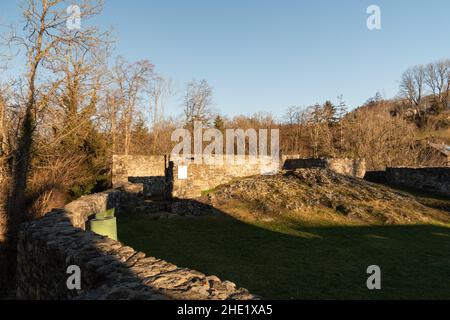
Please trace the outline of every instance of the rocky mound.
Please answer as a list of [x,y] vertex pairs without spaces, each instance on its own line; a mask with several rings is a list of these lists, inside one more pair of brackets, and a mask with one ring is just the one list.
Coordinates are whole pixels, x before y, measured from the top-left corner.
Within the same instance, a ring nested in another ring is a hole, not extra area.
[[245,206],[257,217],[280,215],[291,213],[299,217],[310,217],[319,218],[324,215],[328,215],[327,219],[332,219],[371,223],[413,223],[450,222],[450,214],[423,205],[416,201],[414,197],[395,190],[359,179],[341,175],[326,169],[298,169],[293,171],[284,171],[274,176],[256,176],[247,178],[219,187],[208,195],[209,199],[213,205],[219,208],[231,202]]

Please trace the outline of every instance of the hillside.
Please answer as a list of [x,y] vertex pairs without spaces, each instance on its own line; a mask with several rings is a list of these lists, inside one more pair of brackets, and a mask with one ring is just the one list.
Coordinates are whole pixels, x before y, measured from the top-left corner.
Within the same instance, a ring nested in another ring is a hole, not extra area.
[[291,219],[312,224],[389,224],[450,223],[450,213],[434,209],[421,203],[412,195],[358,179],[341,175],[325,169],[299,169],[294,171],[285,171],[273,176],[258,176],[246,178],[219,187],[208,193],[208,199],[214,206],[239,218],[263,221],[270,221],[274,219]]
[[422,114],[420,119],[414,116],[414,109],[406,101],[397,98],[371,102],[356,108],[347,115],[352,116],[358,112],[365,112],[365,116],[370,119],[378,116],[379,114],[388,113],[393,117],[399,117],[406,120],[409,124],[415,124],[415,139],[419,141],[429,141],[437,143],[443,143],[450,144],[450,109],[440,111],[436,112],[429,107],[431,104],[432,96],[428,96],[424,98],[425,103],[428,107],[424,113]]

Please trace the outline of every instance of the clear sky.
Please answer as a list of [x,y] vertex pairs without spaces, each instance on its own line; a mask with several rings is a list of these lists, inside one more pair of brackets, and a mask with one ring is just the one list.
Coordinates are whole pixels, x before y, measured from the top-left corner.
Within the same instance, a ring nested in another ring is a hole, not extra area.
[[[370,1],[362,0],[226,0],[221,1],[205,0],[106,0],[105,12],[95,22],[105,28],[112,25],[117,39],[115,54],[120,54],[131,60],[147,58],[155,65],[157,71],[172,78],[178,85],[179,91],[183,90],[184,84],[191,79],[206,79],[214,89],[216,107],[227,115],[248,114],[262,110],[280,116],[289,105],[308,105],[328,99],[335,100],[337,95],[342,94],[350,108],[361,104],[378,91],[388,98],[396,96],[401,72],[413,65],[450,57],[450,0],[374,0]],[[17,22],[19,11],[16,1],[0,0],[0,22]],[[381,7],[382,30],[369,31],[366,26],[367,15],[366,10],[371,3]],[[169,110],[174,113],[182,101],[180,97],[172,100]]]

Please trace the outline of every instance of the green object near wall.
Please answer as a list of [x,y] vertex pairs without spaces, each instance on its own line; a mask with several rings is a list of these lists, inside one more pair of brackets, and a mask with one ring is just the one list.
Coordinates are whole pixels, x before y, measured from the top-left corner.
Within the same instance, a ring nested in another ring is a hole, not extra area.
[[114,217],[115,210],[114,208],[103,212],[95,214],[95,219],[90,221],[90,230],[95,233],[105,236],[117,241],[118,240],[117,235],[117,223],[115,215]]

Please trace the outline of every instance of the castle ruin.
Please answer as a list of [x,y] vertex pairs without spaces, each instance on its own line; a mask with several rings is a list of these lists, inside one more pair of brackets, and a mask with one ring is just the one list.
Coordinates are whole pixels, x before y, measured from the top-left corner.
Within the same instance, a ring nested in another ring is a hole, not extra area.
[[161,196],[185,199],[195,198],[201,196],[203,192],[209,190],[238,178],[255,175],[275,173],[282,169],[291,170],[302,168],[319,168],[328,169],[344,175],[363,178],[365,174],[365,161],[353,159],[302,159],[295,155],[284,155],[280,157],[280,161],[246,161],[241,164],[237,162],[218,164],[196,164],[193,160],[195,156],[175,161],[168,156],[113,155],[112,178],[113,188],[126,183],[142,183],[144,187],[144,193],[148,196]]

